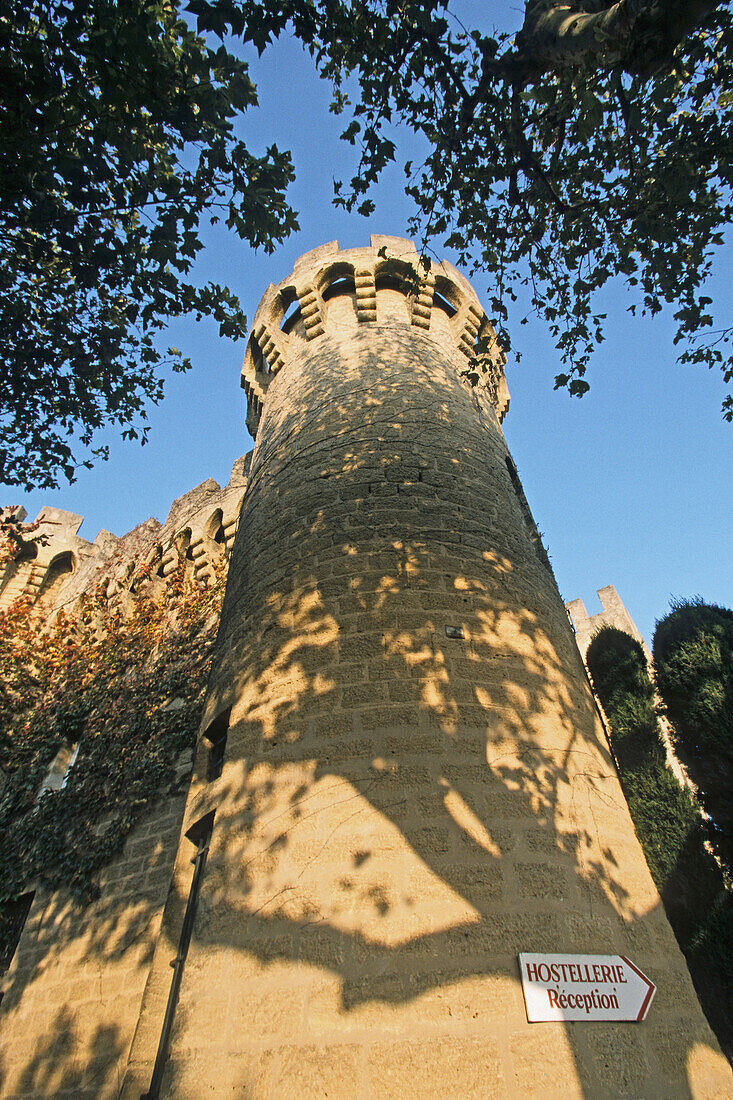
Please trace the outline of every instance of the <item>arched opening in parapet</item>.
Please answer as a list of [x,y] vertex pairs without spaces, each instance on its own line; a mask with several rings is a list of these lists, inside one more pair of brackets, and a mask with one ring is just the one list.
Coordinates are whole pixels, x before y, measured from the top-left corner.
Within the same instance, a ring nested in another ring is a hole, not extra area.
[[54,601],[68,576],[75,571],[75,559],[72,551],[65,551],[54,558],[49,565],[39,592],[39,599]]
[[302,318],[300,304],[297,298],[294,298],[286,308],[280,326],[281,330],[287,335],[291,332]]
[[20,550],[15,559],[18,564],[36,560],[38,555],[38,548],[36,542],[27,542],[22,545]]
[[256,371],[260,373],[271,374],[272,370],[271,364],[262,352],[254,338],[250,337],[250,350],[254,367]]
[[190,577],[194,570],[194,558],[191,545],[192,541],[192,531],[189,526],[180,532],[175,540],[175,547],[178,558],[178,569],[183,571],[183,576]]
[[136,588],[135,579],[135,566],[134,561],[131,561],[125,566],[124,571],[119,583],[122,590],[133,592]]
[[417,268],[410,264],[390,257],[377,263],[375,270],[375,282],[377,298],[377,318],[379,322],[396,322],[402,324],[409,324],[411,320],[408,297],[414,298],[418,290],[420,279]]
[[324,302],[343,293],[355,293],[355,275],[353,265],[345,262],[340,262],[329,266],[321,275],[318,281],[317,288]]
[[324,290],[322,294],[324,302],[346,294],[355,294],[355,281],[353,276],[349,275],[341,275],[334,279]]
[[356,304],[356,286],[353,266],[345,263],[338,263],[328,268],[321,278],[319,288],[326,315],[331,325],[344,325],[352,328],[356,326],[358,322]]
[[384,273],[377,276],[375,280],[375,284],[377,291],[384,290],[395,290],[404,295],[408,294],[409,288],[403,279],[393,274]]
[[436,291],[433,298],[433,309],[438,310],[442,310],[449,319],[456,315],[457,310],[455,306],[443,295]]
[[459,334],[455,326],[455,321],[460,303],[460,296],[457,288],[449,279],[437,275],[435,285],[431,318],[431,332],[435,335],[452,342],[456,340]]
[[225,534],[223,522],[223,514],[222,509],[217,509],[210,518],[205,528],[205,541],[207,545],[207,549],[210,560],[216,560],[222,556],[225,550]]
[[157,544],[153,549],[148,556],[146,563],[149,573],[151,579],[156,578],[163,579],[164,574],[163,559],[163,552],[161,544]]
[[437,276],[436,278],[433,303],[435,308],[442,309],[450,319],[456,314],[460,303],[460,294],[458,289],[452,281],[442,276]]
[[407,299],[412,288],[409,282],[409,271],[397,270],[392,263],[389,267],[378,268],[375,279],[377,306],[377,318],[380,323],[389,322],[403,324],[410,324],[410,313]]
[[176,542],[176,547],[180,558],[186,561],[193,561],[193,554],[191,549],[192,531],[190,527],[186,527],[177,537]]

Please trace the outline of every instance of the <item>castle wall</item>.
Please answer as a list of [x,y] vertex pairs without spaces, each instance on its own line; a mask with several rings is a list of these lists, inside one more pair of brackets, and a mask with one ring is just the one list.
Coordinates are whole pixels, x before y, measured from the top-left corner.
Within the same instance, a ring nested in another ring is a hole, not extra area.
[[[258,434],[232,559],[204,725],[183,830],[214,813],[213,830],[160,1096],[326,1097],[722,1096],[731,1091],[730,1072],[705,1021],[639,846],[601,730],[563,604],[514,486],[498,417],[507,403],[502,379],[473,387],[465,380],[465,318],[474,310],[473,336],[484,322],[472,292],[442,265],[444,292],[454,292],[454,316],[432,307],[432,290],[413,301],[379,281],[379,261],[408,243],[373,237],[372,248],[339,252],[332,244],[304,258],[280,288],[269,287],[254,323],[255,352],[244,365],[250,422]],[[642,1024],[527,1024],[519,980],[518,951],[624,953],[660,986],[650,1017]],[[170,982],[168,961],[179,934],[191,876],[192,843],[184,839],[121,1096],[138,1097],[150,1081]],[[278,324],[292,293],[302,309],[287,333]],[[210,771],[211,756],[228,726],[223,772]],[[328,271],[347,279],[342,292],[328,294]]]
[[[653,680],[653,666],[652,655],[647,644],[613,585],[608,585],[596,591],[603,610],[593,615],[589,615],[582,599],[567,602],[565,606],[572,623],[579,652],[584,662],[590,642],[600,629],[607,626],[614,627],[628,634],[640,643],[645,656],[650,674]],[[667,765],[681,785],[696,790],[689,777],[685,768],[676,755],[674,746],[675,740],[673,729],[665,716],[660,713],[658,720],[666,755]],[[597,700],[598,708],[608,722],[601,703]]]
[[[185,794],[164,798],[132,831],[121,855],[100,874],[100,899],[83,907],[62,891],[37,890],[8,972],[0,980],[0,1093],[3,1098],[38,1097],[110,1098],[119,1096],[155,946],[161,944],[161,922],[179,847]],[[81,597],[102,587],[110,608],[124,607],[138,584],[160,595],[182,556],[192,577],[204,584],[232,544],[249,461],[247,456],[236,461],[229,483],[222,489],[212,478],[174,501],[164,525],[151,518],[120,538],[102,531],[93,544],[77,535],[83,517],[52,508],[42,508],[31,536],[44,536],[40,542],[25,541],[32,552],[19,570],[12,561],[0,577],[0,610],[21,596],[30,599],[38,613],[39,630],[53,610],[73,611]],[[53,563],[68,554],[73,556],[70,570],[53,575]],[[180,784],[187,784],[193,760],[178,760]]]
[[612,626],[629,634],[641,644],[649,663],[651,663],[651,655],[647,645],[613,585],[608,585],[596,591],[602,606],[601,611],[593,615],[589,615],[581,598],[567,602],[565,606],[573,624],[578,648],[584,660],[591,638],[604,626]]
[[[246,484],[250,455],[244,455],[234,463],[229,482],[223,488],[211,478],[174,501],[163,524],[152,517],[120,538],[103,529],[92,544],[77,534],[84,517],[45,506],[33,522],[33,528],[25,537],[23,551],[19,560],[8,562],[0,571],[0,611],[8,608],[17,598],[24,597],[41,606],[45,615],[62,608],[72,612],[79,598],[101,586],[110,605],[124,604],[130,595],[137,571],[147,564],[150,575],[144,582],[160,593],[164,592],[166,578],[176,571],[181,554],[189,560],[191,575],[202,584],[212,577],[214,562],[228,553],[233,545],[239,509]],[[19,522],[27,518],[23,509],[4,509],[5,515],[14,514]],[[54,566],[62,563],[62,571]]]
[[168,892],[179,839],[185,796],[165,800],[132,833],[122,854],[100,875],[101,899],[83,907],[59,892],[37,892],[9,971],[3,982],[4,993],[0,1010],[0,1094],[5,1098],[70,1096],[77,1100],[107,1100],[118,1096],[140,1010],[140,1006]]

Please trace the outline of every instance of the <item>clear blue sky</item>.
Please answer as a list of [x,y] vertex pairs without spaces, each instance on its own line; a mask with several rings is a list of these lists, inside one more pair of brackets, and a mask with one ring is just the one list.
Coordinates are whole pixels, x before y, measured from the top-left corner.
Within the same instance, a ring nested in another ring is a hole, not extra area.
[[[733,607],[733,577],[729,563],[733,538],[730,480],[733,426],[723,422],[719,407],[726,392],[721,377],[701,368],[677,366],[669,315],[647,322],[630,318],[621,288],[607,297],[608,337],[591,366],[591,392],[580,401],[551,388],[560,363],[551,342],[539,323],[515,329],[523,360],[508,362],[507,375],[512,401],[505,432],[539,528],[544,534],[563,599],[583,598],[590,613],[599,609],[595,589],[614,583],[646,639],[651,640],[655,619],[665,614],[670,596],[699,595]],[[150,409],[151,439],[144,448],[109,435],[111,458],[91,471],[81,471],[76,482],[57,491],[26,494],[3,488],[4,503],[22,503],[32,520],[44,504],[85,515],[81,534],[91,541],[102,527],[121,535],[153,514],[163,522],[172,499],[209,477],[226,484],[233,461],[253,446],[244,426],[245,400],[238,381],[244,347],[218,337],[215,325],[190,321],[174,326],[167,339],[193,358],[193,371],[170,378],[164,403]],[[292,150],[298,176],[289,197],[303,228],[271,257],[252,251],[223,229],[210,232],[198,269],[201,278],[229,284],[251,317],[267,284],[285,278],[299,254],[335,238],[345,247],[367,244],[370,232],[403,235],[410,209],[402,192],[400,167],[386,174],[375,195],[376,211],[369,219],[345,214],[332,206],[332,177],[349,177],[355,165],[355,151],[337,140],[345,123],[328,113],[329,89],[314,78],[310,61],[294,43],[282,43],[251,65],[262,105],[242,119],[241,132],[255,152],[272,143]],[[721,259],[714,288],[718,319],[730,318],[733,265],[729,253]],[[484,289],[479,275],[472,280],[480,298]]]

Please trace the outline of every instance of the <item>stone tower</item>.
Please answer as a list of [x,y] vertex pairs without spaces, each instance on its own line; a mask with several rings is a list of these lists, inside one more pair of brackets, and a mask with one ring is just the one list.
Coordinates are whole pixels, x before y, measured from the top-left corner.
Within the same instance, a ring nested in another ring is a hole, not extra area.
[[[303,256],[288,279],[267,289],[256,315],[242,373],[255,447],[235,541],[205,718],[174,879],[148,983],[122,1096],[313,1098],[598,1096],[723,1096],[731,1076],[701,1012],[636,839],[563,606],[499,425],[508,403],[501,351],[470,284],[447,262],[420,269],[413,245],[396,237],[371,237],[371,247],[340,250],[335,242]],[[643,1024],[527,1023],[516,960],[519,951],[624,953],[655,980],[660,991]]]

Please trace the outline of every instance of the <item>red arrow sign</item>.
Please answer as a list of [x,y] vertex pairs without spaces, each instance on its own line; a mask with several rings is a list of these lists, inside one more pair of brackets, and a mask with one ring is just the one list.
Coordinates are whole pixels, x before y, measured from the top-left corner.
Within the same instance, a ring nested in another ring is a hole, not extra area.
[[557,1021],[640,1021],[645,1019],[656,990],[654,984],[624,955],[577,955],[520,953],[519,958],[525,1005],[529,1022]]

